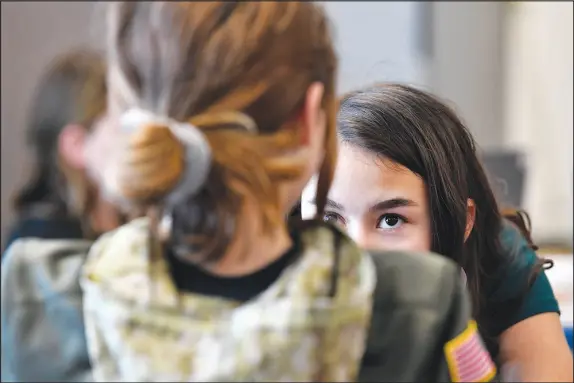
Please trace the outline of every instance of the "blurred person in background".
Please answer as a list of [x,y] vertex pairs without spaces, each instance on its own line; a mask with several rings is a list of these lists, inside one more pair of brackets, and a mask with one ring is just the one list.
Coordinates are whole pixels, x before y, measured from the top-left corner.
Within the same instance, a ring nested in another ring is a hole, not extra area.
[[40,80],[30,112],[27,140],[34,154],[34,167],[30,179],[14,198],[14,208],[17,214],[17,222],[10,231],[6,248],[18,238],[69,239],[93,239],[101,232],[114,228],[118,223],[116,214],[107,204],[99,199],[95,186],[88,180],[80,148],[94,127],[103,123],[106,104],[105,62],[97,52],[78,50],[58,57]]
[[35,167],[31,179],[17,195],[15,202],[18,219],[11,232],[8,249],[3,253],[1,282],[2,366],[2,381],[78,381],[91,380],[83,322],[79,273],[92,241],[101,233],[118,226],[121,221],[120,216],[112,206],[101,198],[95,183],[90,181],[85,166],[84,145],[104,125],[107,99],[106,68],[103,57],[98,53],[86,50],[77,50],[59,56],[42,77],[30,111],[28,139],[35,156]]
[[[499,364],[517,367],[522,381],[573,381],[572,357],[559,318],[559,307],[543,268],[549,261],[538,258],[530,237],[528,217],[522,213],[509,211],[502,216],[476,152],[476,146],[470,133],[453,111],[435,96],[412,87],[398,84],[381,84],[349,93],[342,100],[338,116],[338,132],[340,147],[336,173],[328,198],[323,219],[341,226],[362,248],[383,250],[432,251],[454,260],[464,271],[473,304],[473,315],[491,354]],[[316,211],[314,202],[315,186],[313,182],[304,189],[301,210],[303,218],[312,218]]]
[[[323,9],[311,2],[117,2],[108,4],[110,125],[105,126],[110,141],[120,143],[112,154],[95,144],[89,148],[91,172],[114,200],[126,210],[146,211],[147,215],[100,237],[92,247],[82,277],[86,331],[96,381],[489,381],[496,371],[470,318],[467,297],[455,263],[433,254],[387,253],[372,257],[359,249],[335,227],[318,219],[290,231],[284,219],[310,177],[319,172],[317,203],[320,218],[336,162],[336,113],[335,84],[337,61]],[[468,369],[444,353],[444,348],[476,362]]]

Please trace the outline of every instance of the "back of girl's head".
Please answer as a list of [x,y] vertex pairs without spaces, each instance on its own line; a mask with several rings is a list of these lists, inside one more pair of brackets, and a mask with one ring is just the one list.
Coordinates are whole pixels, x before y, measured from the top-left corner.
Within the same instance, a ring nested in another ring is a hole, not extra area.
[[32,180],[16,195],[14,203],[17,211],[23,211],[37,204],[49,205],[58,214],[70,215],[67,187],[64,177],[65,165],[61,163],[58,153],[58,140],[61,132],[69,124],[81,125],[85,129],[90,130],[95,121],[104,114],[107,100],[106,87],[106,72],[103,57],[97,53],[87,50],[77,50],[57,57],[40,79],[30,110],[27,132],[27,140],[35,157]]
[[[291,181],[301,175],[303,164],[289,161],[289,154],[298,149],[297,114],[304,105],[307,91],[312,83],[319,82],[325,86],[323,105],[327,112],[327,137],[328,153],[334,153],[335,137],[335,91],[336,61],[326,17],[318,6],[311,2],[121,2],[109,4],[109,22],[110,108],[122,112],[134,107],[181,122],[188,122],[203,131],[212,152],[212,164],[207,180],[199,192],[188,197],[186,203],[172,208],[172,240],[187,253],[201,252],[213,257],[220,254],[233,236],[233,221],[245,196],[254,197],[261,205],[261,216],[271,227],[285,218],[279,210],[278,183]],[[172,191],[183,170],[175,157],[172,162],[157,160],[156,172],[170,168],[176,170],[153,181],[154,169],[144,175],[131,168],[131,180],[148,178],[147,186],[139,189],[134,181],[123,191],[124,196],[138,204],[151,204],[161,201]],[[333,162],[326,158],[323,168],[325,189],[330,181]],[[162,139],[166,146],[178,151],[177,141],[167,133]],[[157,125],[140,128],[140,134],[152,136]],[[248,133],[254,126],[256,134]]]
[[[476,310],[480,304],[477,300],[480,278],[500,265],[500,244],[498,240],[501,226],[498,207],[484,171],[477,157],[474,140],[455,112],[433,95],[409,86],[393,84],[383,84],[348,94],[342,99],[338,119],[339,136],[342,142],[362,148],[404,166],[420,176],[427,186],[432,236],[432,251],[448,256],[458,262],[466,271]],[[476,214],[474,226],[468,240],[464,242],[468,197],[476,202]]]

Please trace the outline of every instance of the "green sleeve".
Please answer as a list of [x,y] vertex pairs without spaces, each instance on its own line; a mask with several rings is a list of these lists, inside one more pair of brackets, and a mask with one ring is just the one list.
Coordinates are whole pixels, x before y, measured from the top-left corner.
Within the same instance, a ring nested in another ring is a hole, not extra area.
[[501,235],[501,241],[503,249],[507,254],[508,263],[502,269],[497,278],[496,288],[492,289],[487,295],[489,306],[494,307],[512,307],[516,303],[516,309],[507,311],[502,315],[502,310],[496,310],[500,315],[493,314],[496,318],[496,336],[514,325],[526,319],[543,313],[554,312],[559,313],[559,307],[548,279],[544,272],[540,272],[529,288],[533,270],[537,260],[537,255],[529,246],[518,230],[509,223],[505,223]]

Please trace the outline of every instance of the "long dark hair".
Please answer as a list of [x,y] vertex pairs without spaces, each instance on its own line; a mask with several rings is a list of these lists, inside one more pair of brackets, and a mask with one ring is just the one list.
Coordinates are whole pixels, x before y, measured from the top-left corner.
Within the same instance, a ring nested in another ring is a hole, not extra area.
[[[427,188],[432,236],[432,251],[443,255],[456,261],[465,271],[473,305],[473,314],[484,331],[489,332],[491,319],[484,311],[486,303],[484,286],[496,283],[497,271],[512,261],[517,252],[503,249],[500,238],[503,222],[503,218],[485,171],[477,155],[473,137],[452,109],[436,97],[428,93],[409,86],[388,83],[375,86],[348,94],[342,99],[338,116],[338,134],[341,141],[387,158],[405,167],[422,177]],[[526,238],[531,247],[535,248],[530,238],[528,217],[519,211],[508,211],[504,213]],[[467,215],[467,198],[475,200],[476,214],[473,230],[465,242],[464,238]],[[506,316],[513,310],[518,310],[519,300],[495,311]],[[534,278],[547,261],[540,260],[533,270]],[[523,286],[525,295],[529,286]]]
[[70,123],[78,124],[89,130],[95,121],[104,114],[106,103],[106,77],[105,62],[102,56],[96,52],[85,50],[76,50],[56,58],[40,80],[30,110],[30,116],[27,129],[27,142],[33,152],[34,158],[33,172],[29,180],[15,196],[13,204],[18,215],[25,215],[34,207],[40,206],[45,207],[49,216],[68,217],[73,215],[70,207],[67,181],[58,154],[58,138],[64,127]]

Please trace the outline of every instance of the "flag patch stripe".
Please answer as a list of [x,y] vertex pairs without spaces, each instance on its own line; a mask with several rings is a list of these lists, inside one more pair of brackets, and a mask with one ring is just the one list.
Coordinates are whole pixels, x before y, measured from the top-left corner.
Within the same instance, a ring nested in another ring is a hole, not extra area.
[[453,382],[480,382],[489,381],[496,375],[496,368],[478,333],[476,322],[470,321],[465,331],[447,343],[444,349]]

